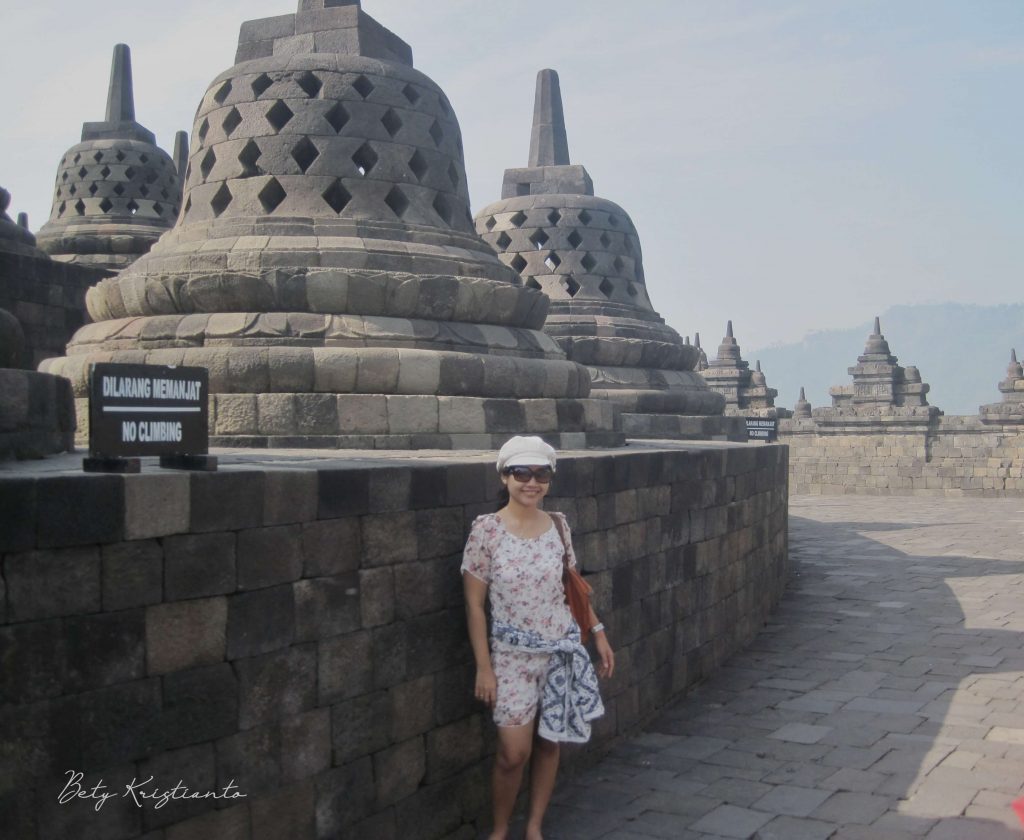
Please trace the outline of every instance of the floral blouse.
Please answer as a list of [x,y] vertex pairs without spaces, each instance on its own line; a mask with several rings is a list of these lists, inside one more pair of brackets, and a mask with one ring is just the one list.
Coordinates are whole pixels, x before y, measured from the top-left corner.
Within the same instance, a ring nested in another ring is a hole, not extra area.
[[[572,618],[563,589],[563,543],[554,524],[540,537],[526,539],[515,536],[508,531],[497,514],[486,514],[474,520],[465,548],[461,568],[487,584],[493,621],[532,631],[544,639],[553,640],[562,638],[571,626]],[[576,566],[569,529],[562,513],[551,513],[552,518],[559,517],[568,542],[569,565]]]

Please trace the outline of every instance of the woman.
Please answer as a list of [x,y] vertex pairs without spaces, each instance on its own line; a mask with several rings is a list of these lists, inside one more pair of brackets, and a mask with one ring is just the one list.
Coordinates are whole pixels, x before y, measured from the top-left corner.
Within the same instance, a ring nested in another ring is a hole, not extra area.
[[[518,437],[511,438],[500,450],[496,466],[506,491],[499,511],[475,519],[465,549],[462,567],[469,633],[476,663],[475,697],[491,707],[498,730],[498,745],[492,781],[494,827],[489,840],[505,840],[526,762],[531,759],[531,792],[525,840],[541,840],[541,822],[554,788],[560,753],[559,741],[588,741],[589,721],[604,713],[589,656],[580,643],[580,632],[566,602],[563,584],[563,564],[576,565],[565,517],[559,513],[547,514],[540,508],[556,468],[556,451],[538,437]],[[610,678],[614,669],[614,656],[603,627],[591,607],[588,622],[600,660],[598,674]],[[484,602],[490,597],[492,632],[489,646]]]

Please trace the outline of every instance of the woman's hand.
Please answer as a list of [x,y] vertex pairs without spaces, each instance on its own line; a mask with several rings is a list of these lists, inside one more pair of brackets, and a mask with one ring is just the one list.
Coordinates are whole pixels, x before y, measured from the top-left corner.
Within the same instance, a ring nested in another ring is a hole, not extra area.
[[496,680],[495,675],[492,669],[486,669],[478,668],[476,678],[474,691],[476,699],[484,703],[490,708],[494,707],[496,700]]
[[596,650],[600,658],[600,663],[597,672],[600,677],[608,678],[612,677],[614,670],[614,654],[605,634],[603,631],[594,635],[594,641]]

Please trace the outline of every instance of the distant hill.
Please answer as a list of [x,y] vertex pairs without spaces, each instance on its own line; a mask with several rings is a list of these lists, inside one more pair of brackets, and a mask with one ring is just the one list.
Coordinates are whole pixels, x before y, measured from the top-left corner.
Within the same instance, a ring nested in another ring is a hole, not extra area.
[[[901,365],[917,365],[924,381],[932,386],[927,399],[948,414],[976,414],[980,405],[1002,399],[996,384],[1005,377],[1011,346],[1017,349],[1019,359],[1024,351],[1024,304],[981,306],[948,303],[933,305],[895,306],[880,314],[882,332]],[[848,329],[813,332],[797,343],[779,344],[756,350],[742,347],[743,358],[753,366],[759,358],[769,385],[780,392],[775,404],[792,409],[802,384],[813,407],[830,406],[829,387],[853,382],[846,369],[855,364],[873,327],[867,322]]]

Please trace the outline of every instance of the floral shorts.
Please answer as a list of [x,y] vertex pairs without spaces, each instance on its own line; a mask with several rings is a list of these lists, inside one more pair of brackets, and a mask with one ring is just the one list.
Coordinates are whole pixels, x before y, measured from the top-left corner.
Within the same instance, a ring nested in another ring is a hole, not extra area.
[[521,726],[529,723],[534,719],[540,703],[542,690],[548,670],[551,653],[528,653],[504,650],[492,650],[492,661],[497,683],[497,697],[492,716],[496,725],[506,727]]

